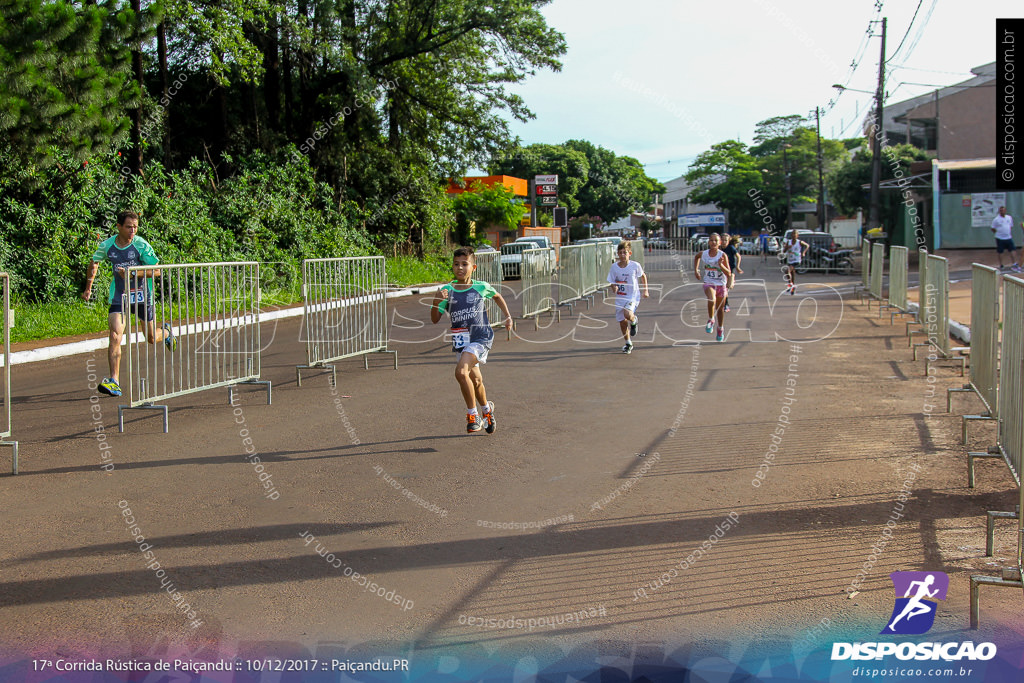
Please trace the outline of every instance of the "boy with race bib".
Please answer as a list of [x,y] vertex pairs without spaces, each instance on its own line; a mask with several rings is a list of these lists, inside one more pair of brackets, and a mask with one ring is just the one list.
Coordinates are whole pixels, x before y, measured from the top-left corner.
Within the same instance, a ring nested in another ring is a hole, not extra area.
[[633,348],[632,337],[637,334],[638,320],[635,310],[641,298],[640,283],[643,287],[642,296],[646,299],[649,295],[647,277],[639,262],[631,261],[631,244],[623,239],[617,247],[617,261],[611,265],[607,279],[616,298],[616,315],[625,343],[622,349],[623,354],[630,354]]
[[495,431],[494,403],[487,400],[480,367],[486,360],[494,337],[485,308],[486,299],[493,298],[504,316],[504,325],[507,330],[512,328],[512,318],[504,298],[488,283],[470,279],[476,269],[474,249],[462,246],[453,254],[453,273],[456,279],[438,289],[431,307],[431,321],[436,324],[447,310],[451,320],[452,351],[458,354],[455,375],[467,407],[467,433],[478,432],[483,427],[489,435]]
[[129,267],[143,265],[157,265],[159,260],[149,243],[137,235],[139,214],[129,211],[122,211],[117,218],[118,234],[102,242],[98,247],[92,258],[85,288],[81,296],[87,302],[91,297],[93,283],[101,262],[105,260],[111,264],[114,277],[108,293],[108,321],[109,335],[108,360],[110,375],[97,386],[98,391],[111,396],[118,396],[122,394],[119,384],[119,367],[121,355],[121,344],[126,322],[125,316],[133,313],[146,324],[145,331],[147,343],[152,344],[162,341],[173,352],[177,347],[177,338],[173,335],[169,322],[160,329],[155,329],[155,313],[151,278],[159,276],[159,268],[136,272],[136,277],[129,284],[129,291],[125,293],[125,272]]

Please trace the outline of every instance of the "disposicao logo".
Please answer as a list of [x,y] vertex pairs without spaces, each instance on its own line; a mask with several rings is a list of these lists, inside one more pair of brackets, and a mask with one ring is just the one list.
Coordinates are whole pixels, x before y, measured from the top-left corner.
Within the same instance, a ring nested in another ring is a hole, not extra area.
[[[944,572],[893,572],[891,576],[896,596],[894,608],[886,626],[880,633],[884,635],[914,635],[926,633],[933,626],[939,600],[945,600],[949,585],[949,578]],[[955,642],[929,642],[916,643],[874,642],[833,643],[831,660],[880,660],[893,655],[899,660],[936,661],[988,661],[997,655],[997,646],[989,642],[975,644],[973,641]]]
[[896,597],[892,614],[887,624],[880,634],[885,635],[894,634],[913,635],[926,633],[933,625],[937,610],[937,601],[946,599],[949,583],[949,577],[944,572],[925,572],[903,571],[889,574],[894,586]]

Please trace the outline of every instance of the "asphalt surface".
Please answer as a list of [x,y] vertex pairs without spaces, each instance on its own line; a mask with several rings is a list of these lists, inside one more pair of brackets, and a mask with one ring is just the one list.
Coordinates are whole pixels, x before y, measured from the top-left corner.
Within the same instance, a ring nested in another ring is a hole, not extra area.
[[[939,370],[938,399],[906,345],[901,329],[831,287],[849,292],[858,278],[804,276],[798,296],[784,295],[781,276],[769,266],[748,262],[747,274],[733,292],[725,342],[717,343],[702,330],[706,317],[700,287],[672,272],[651,272],[652,296],[640,305],[640,330],[632,355],[623,355],[611,303],[598,300],[534,325],[521,320],[511,342],[499,331],[483,375],[499,423],[495,434],[467,434],[451,351],[426,311],[432,294],[394,301],[391,334],[400,369],[384,354],[338,362],[338,388],[330,388],[327,374],[305,373],[298,388],[294,367],[305,362],[297,318],[265,327],[264,377],[274,383],[272,406],[259,388],[241,387],[233,409],[223,388],[171,400],[169,435],[154,412],[128,411],[125,434],[117,433],[117,398],[90,400],[89,375],[106,375],[105,353],[13,367],[15,435],[21,443],[21,475],[0,478],[5,521],[0,528],[0,643],[13,651],[149,651],[159,643],[184,642],[209,654],[257,647],[301,654],[330,643],[384,643],[440,656],[464,648],[548,648],[551,644],[692,642],[723,652],[767,641],[803,641],[809,650],[841,637],[875,638],[892,608],[891,571],[928,569],[950,573],[952,584],[935,629],[967,639],[969,574],[996,573],[1016,545],[1010,527],[999,529],[996,558],[983,558],[985,509],[1012,509],[1015,494],[1005,465],[982,462],[977,490],[966,490],[958,417],[943,415],[945,387],[961,383],[952,370]],[[983,592],[983,636],[1024,642],[1024,601],[1020,593]],[[851,587],[883,534],[902,486],[912,493],[904,514],[850,598]],[[187,618],[160,581],[171,581],[197,616]],[[125,509],[150,547],[139,551]],[[263,471],[245,456],[255,449]],[[505,292],[516,310],[515,285]]]

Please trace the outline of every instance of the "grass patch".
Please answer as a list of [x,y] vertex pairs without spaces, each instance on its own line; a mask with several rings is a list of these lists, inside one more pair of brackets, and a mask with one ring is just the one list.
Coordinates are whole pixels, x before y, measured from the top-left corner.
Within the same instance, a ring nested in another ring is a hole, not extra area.
[[386,259],[386,269],[389,284],[404,286],[427,283],[448,282],[452,277],[451,256],[433,256],[422,260],[411,257],[398,257]]

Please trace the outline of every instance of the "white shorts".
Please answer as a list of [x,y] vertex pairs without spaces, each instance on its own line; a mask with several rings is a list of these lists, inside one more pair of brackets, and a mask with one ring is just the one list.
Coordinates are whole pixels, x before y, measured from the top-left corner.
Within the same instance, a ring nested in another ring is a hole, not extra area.
[[621,300],[617,299],[615,304],[616,308],[616,320],[621,322],[626,320],[625,313],[626,310],[634,312],[639,302],[631,299],[625,300]]
[[463,347],[460,353],[457,353],[457,363],[459,358],[460,360],[463,353],[471,353],[476,357],[479,364],[482,365],[486,363],[489,350],[489,347],[478,342],[472,342]]

